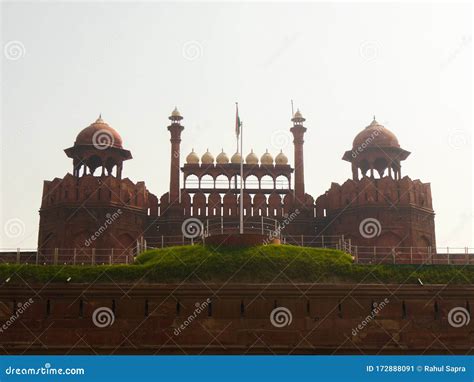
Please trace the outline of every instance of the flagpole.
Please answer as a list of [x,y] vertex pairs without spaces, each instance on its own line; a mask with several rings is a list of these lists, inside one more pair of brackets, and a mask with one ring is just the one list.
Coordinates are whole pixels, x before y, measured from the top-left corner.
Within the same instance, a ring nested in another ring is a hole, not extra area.
[[236,152],[239,153],[239,138],[240,130],[238,110],[238,102],[235,102],[236,108],[236,145]]
[[240,234],[244,234],[243,219],[243,123],[241,123],[240,126],[240,148],[241,154],[240,173]]

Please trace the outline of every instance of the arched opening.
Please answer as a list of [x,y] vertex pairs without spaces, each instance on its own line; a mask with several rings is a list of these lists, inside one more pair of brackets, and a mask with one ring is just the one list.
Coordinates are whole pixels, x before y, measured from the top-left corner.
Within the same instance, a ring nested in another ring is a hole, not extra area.
[[199,186],[199,179],[197,175],[191,174],[187,176],[185,180],[185,188],[198,188]]
[[274,180],[271,176],[267,175],[265,175],[261,178],[260,182],[261,188],[264,189],[274,189]]
[[231,177],[230,184],[230,188],[235,190],[240,189],[240,175],[235,175]]
[[388,163],[386,159],[384,158],[377,158],[374,162],[374,168],[377,172],[378,173],[380,178],[383,178],[384,175],[386,170],[388,167]]
[[101,158],[95,155],[92,156],[88,158],[86,163],[88,168],[89,168],[91,176],[92,175],[94,175],[95,170],[100,167],[102,167],[102,162]]
[[365,159],[361,161],[358,166],[361,172],[361,175],[364,177],[368,175],[366,175],[370,167],[368,161]]
[[107,159],[105,163],[105,167],[107,171],[107,175],[112,175],[113,168],[117,165],[116,161],[112,158],[107,158]]
[[258,189],[259,187],[259,182],[258,178],[254,175],[250,175],[245,178],[245,188],[248,189]]
[[200,188],[214,188],[214,179],[211,175],[207,174],[205,175],[203,175],[200,180]]
[[216,188],[227,189],[230,187],[230,182],[229,178],[225,175],[222,175],[222,174],[216,177],[215,186]]
[[277,177],[275,183],[275,188],[278,189],[290,189],[290,185],[289,178],[283,175],[281,175]]

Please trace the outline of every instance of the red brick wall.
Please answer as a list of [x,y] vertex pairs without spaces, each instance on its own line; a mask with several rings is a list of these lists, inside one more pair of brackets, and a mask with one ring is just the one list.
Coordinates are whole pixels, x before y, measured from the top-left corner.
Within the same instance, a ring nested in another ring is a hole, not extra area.
[[[0,323],[4,324],[12,314],[14,305],[32,298],[34,302],[0,335],[0,348],[4,353],[113,354],[198,354],[202,353],[223,354],[237,353],[282,354],[354,354],[367,353],[396,354],[464,354],[470,350],[474,336],[474,322],[459,328],[452,327],[446,318],[453,307],[474,307],[474,286],[344,285],[279,285],[260,284],[242,285],[188,284],[174,285],[152,284],[88,285],[56,285],[4,286],[0,292]],[[115,322],[110,326],[100,329],[91,321],[94,310],[103,307],[115,310]],[[279,328],[271,324],[270,315],[275,306],[289,309],[293,317],[290,325]],[[354,336],[353,331],[370,313],[374,302],[381,303],[386,297],[389,301],[372,321]],[[204,303],[209,298],[212,302],[212,310],[207,305],[189,325],[176,335],[175,331],[196,310],[196,303]]]

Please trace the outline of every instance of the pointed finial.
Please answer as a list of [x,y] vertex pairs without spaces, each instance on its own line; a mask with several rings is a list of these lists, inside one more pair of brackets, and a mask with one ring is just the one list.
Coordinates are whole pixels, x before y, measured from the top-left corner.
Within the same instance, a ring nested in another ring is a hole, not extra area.
[[183,119],[183,118],[180,113],[176,106],[172,112],[170,117],[169,118],[171,121],[179,123],[179,121]]
[[294,123],[295,124],[299,124],[301,125],[305,120],[301,112],[298,107],[297,112],[295,112],[293,117],[292,120]]
[[373,121],[371,122],[370,126],[374,126],[379,124],[378,123],[376,120],[375,114],[373,117]]

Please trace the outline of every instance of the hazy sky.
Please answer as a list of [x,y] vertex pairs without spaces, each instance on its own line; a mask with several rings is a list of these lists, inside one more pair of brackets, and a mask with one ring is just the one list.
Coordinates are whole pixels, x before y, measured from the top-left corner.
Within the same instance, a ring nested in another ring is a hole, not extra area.
[[[1,100],[1,247],[36,247],[43,181],[72,172],[72,163],[62,150],[72,145],[78,132],[96,119],[99,114],[119,132],[135,159],[124,163],[124,175],[135,181],[144,180],[149,190],[158,195],[166,192],[169,182],[169,137],[167,117],[176,104],[184,116],[183,157],[193,148],[201,155],[208,147],[216,156],[222,146],[229,155],[235,151],[234,120],[234,102],[238,100],[246,131],[246,152],[252,147],[259,156],[267,149],[276,155],[280,141],[285,142],[291,123],[290,98],[307,118],[305,154],[306,191],[316,197],[329,188],[332,181],[341,183],[351,176],[350,164],[341,160],[344,151],[350,149],[354,136],[371,122],[372,116],[396,134],[402,147],[412,153],[402,166],[402,174],[431,183],[438,245],[473,246],[472,169],[472,13],[469,5],[392,4],[264,3],[56,3],[3,3],[1,22],[2,41]],[[292,160],[292,142],[283,149]]]

